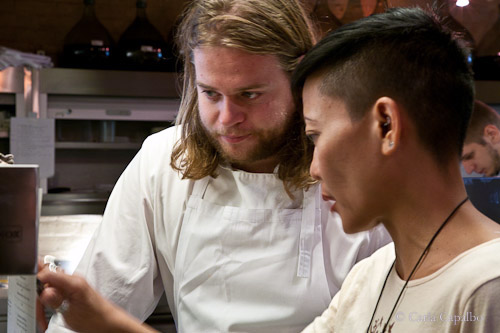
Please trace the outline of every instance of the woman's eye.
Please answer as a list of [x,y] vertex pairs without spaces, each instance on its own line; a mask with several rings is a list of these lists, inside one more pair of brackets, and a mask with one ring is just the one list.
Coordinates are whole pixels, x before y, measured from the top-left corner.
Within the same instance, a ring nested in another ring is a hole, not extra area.
[[306,135],[310,141],[314,144],[315,144],[317,139],[318,135],[314,133],[315,134],[308,134]]

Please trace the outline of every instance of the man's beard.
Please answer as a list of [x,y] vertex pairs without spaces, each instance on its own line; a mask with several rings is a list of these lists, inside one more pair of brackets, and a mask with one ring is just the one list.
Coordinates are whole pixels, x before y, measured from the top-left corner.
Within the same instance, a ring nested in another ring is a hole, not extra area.
[[290,134],[294,132],[292,130],[295,123],[294,119],[296,115],[291,115],[279,129],[274,128],[270,129],[254,131],[250,133],[254,141],[257,137],[257,143],[250,148],[245,148],[247,151],[237,155],[226,151],[217,138],[222,133],[209,131],[203,123],[202,126],[209,141],[216,150],[223,161],[233,166],[237,167],[241,165],[249,164],[267,159],[278,155],[280,151],[285,145],[289,139]]
[[500,154],[493,148],[491,144],[488,143],[486,146],[489,154],[491,156],[493,165],[494,167],[493,171],[491,174],[487,174],[486,176],[491,177],[497,175],[500,171]]

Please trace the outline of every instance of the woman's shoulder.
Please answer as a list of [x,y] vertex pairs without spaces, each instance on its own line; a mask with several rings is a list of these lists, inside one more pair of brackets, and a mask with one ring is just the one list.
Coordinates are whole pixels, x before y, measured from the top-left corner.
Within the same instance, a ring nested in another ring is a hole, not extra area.
[[371,284],[380,279],[384,279],[394,262],[395,258],[395,254],[394,243],[391,242],[377,250],[370,256],[358,262],[349,273],[346,279],[347,284],[353,283],[357,285],[365,280],[369,280]]
[[465,281],[469,281],[469,285],[473,284],[480,285],[488,281],[500,277],[500,238],[497,238],[478,245],[462,253],[452,260],[446,267],[456,275],[455,273],[460,272],[459,277]]

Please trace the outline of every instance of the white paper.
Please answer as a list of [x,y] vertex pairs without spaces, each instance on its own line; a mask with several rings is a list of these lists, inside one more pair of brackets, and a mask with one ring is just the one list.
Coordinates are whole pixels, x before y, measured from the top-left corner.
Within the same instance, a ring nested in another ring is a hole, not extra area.
[[12,333],[36,333],[36,275],[20,275],[18,276],[9,276],[8,281],[8,287],[7,332]]
[[10,148],[11,152],[14,156],[14,160],[16,164],[38,164],[40,168],[40,178],[48,178],[54,176],[55,152],[55,123],[54,119],[22,118],[15,117],[11,119],[11,125]]
[[19,66],[29,66],[34,68],[51,67],[53,66],[53,64],[50,57],[31,53],[27,53],[12,49],[4,47],[0,47],[0,71],[10,66],[18,67]]

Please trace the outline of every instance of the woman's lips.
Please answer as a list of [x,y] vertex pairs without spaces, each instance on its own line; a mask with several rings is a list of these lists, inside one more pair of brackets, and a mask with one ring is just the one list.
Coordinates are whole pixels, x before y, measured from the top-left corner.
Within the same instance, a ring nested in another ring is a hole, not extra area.
[[322,197],[324,201],[335,201],[335,200],[334,198],[324,194],[322,194]]
[[323,200],[329,202],[331,204],[330,211],[333,212],[336,210],[334,209],[336,201],[335,198],[324,194],[322,194],[322,196]]
[[332,212],[332,213],[336,211],[335,208],[336,201],[332,201],[331,203],[330,212]]

